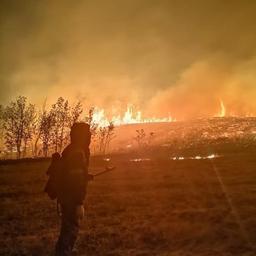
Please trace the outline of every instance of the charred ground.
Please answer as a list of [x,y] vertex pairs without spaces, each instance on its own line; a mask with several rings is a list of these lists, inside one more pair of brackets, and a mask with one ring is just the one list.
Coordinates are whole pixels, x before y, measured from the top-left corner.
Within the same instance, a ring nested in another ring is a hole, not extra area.
[[[76,248],[78,255],[171,255],[175,256],[198,255],[202,256],[209,255],[255,255],[255,251],[250,248],[240,229],[227,202],[212,168],[211,160],[186,160],[176,161],[155,153],[147,157],[147,161],[129,161],[136,158],[136,154],[115,155],[111,156],[110,163],[116,165],[116,170],[105,175],[97,177],[89,186],[86,208],[86,216]],[[55,202],[50,201],[42,191],[46,178],[45,171],[49,163],[45,162],[23,163],[0,166],[1,225],[0,238],[1,236],[0,255],[51,255],[57,235],[58,221]],[[231,147],[229,153],[213,160],[219,171],[233,204],[239,215],[251,243],[256,243],[256,208],[255,204],[256,194],[256,174],[255,170],[256,162],[254,152],[250,149],[242,149],[238,152],[232,152]],[[101,168],[107,163],[100,157],[93,157],[91,163],[91,169]]]

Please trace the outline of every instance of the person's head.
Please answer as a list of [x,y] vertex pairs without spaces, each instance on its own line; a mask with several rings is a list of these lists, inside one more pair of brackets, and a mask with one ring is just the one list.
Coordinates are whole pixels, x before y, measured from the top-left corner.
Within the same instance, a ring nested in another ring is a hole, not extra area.
[[75,122],[71,128],[70,136],[71,138],[71,143],[74,144],[78,145],[85,148],[90,146],[89,145],[91,140],[91,135],[90,128],[89,124],[82,122],[77,122],[76,124]]

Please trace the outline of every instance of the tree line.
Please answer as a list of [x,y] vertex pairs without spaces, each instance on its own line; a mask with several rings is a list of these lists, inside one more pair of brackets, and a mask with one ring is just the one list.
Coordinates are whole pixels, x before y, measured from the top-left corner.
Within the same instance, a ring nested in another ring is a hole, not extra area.
[[69,137],[70,129],[75,122],[82,121],[89,123],[91,127],[93,146],[94,153],[105,154],[114,136],[114,125],[110,122],[108,126],[104,127],[100,127],[99,124],[93,121],[94,108],[90,108],[87,114],[84,113],[82,103],[79,101],[74,104],[70,104],[68,100],[64,99],[63,97],[59,97],[55,103],[47,110],[44,103],[42,110],[38,110],[35,105],[28,102],[27,98],[23,96],[20,96],[5,106],[0,105],[0,114],[1,146],[2,148],[1,153],[2,157],[12,157],[13,155],[17,158],[28,157],[48,157],[50,153],[58,152],[62,152],[63,148],[69,143]]

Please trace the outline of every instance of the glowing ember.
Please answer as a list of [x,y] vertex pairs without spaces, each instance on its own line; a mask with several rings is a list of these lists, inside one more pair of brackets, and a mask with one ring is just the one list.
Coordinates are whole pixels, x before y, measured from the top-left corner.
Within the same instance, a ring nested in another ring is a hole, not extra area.
[[134,162],[140,162],[149,161],[152,159],[146,158],[135,158],[137,159],[132,159],[129,161]]
[[220,157],[219,155],[215,154],[210,154],[212,155],[204,156],[198,156],[200,155],[193,157],[184,157],[180,156],[182,157],[176,157],[178,156],[170,158],[173,160],[201,160],[208,159],[212,159]]
[[142,114],[141,111],[133,112],[132,107],[127,107],[127,111],[122,115],[124,116],[119,115],[111,117],[113,118],[109,118],[105,115],[105,111],[102,109],[95,109],[92,119],[93,122],[99,124],[100,127],[108,126],[111,121],[115,126],[117,126],[127,124],[151,123],[158,122],[170,122],[177,121],[171,117],[161,118],[154,118],[156,117],[148,118],[142,118]]
[[182,157],[173,157],[172,160],[184,160],[186,158]]

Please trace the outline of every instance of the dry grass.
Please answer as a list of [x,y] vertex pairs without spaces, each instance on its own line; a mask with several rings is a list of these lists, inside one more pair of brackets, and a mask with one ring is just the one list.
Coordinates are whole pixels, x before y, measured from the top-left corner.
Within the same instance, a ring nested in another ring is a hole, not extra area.
[[[116,170],[103,176],[99,176],[89,186],[86,208],[87,212],[76,247],[77,255],[123,255],[133,255],[144,256],[148,255],[171,256],[222,256],[239,255],[254,256],[256,252],[249,248],[226,202],[209,160],[195,160],[177,161],[152,159],[148,162],[129,162],[130,155],[112,157],[112,162],[117,166]],[[0,166],[0,204],[1,208],[0,215],[1,226],[0,233],[0,255],[51,255],[58,232],[59,221],[56,215],[55,203],[49,200],[42,190],[46,179],[45,172],[48,162]],[[214,160],[222,177],[232,201],[240,216],[244,227],[252,243],[256,243],[256,157],[247,153],[228,155]],[[92,166],[96,168],[104,164],[100,160],[92,159]]]

